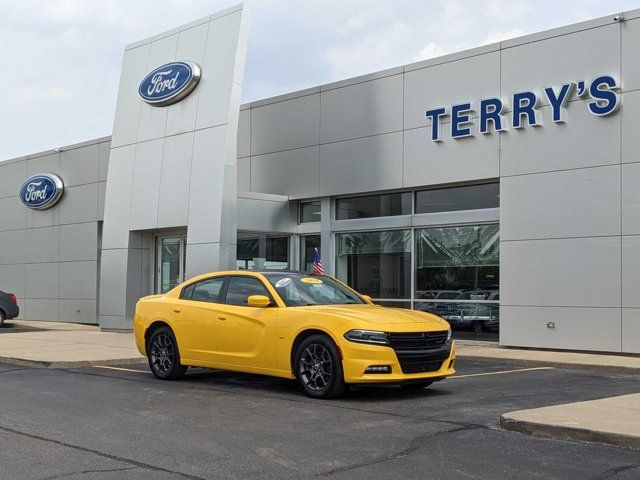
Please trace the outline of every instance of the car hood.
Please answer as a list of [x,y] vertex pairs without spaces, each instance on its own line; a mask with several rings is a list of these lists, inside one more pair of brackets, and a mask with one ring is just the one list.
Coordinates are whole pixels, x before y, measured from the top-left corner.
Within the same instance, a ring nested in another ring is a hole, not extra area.
[[399,308],[384,307],[375,305],[350,304],[348,305],[329,305],[319,306],[297,307],[301,310],[306,310],[310,312],[327,314],[341,317],[346,321],[356,321],[360,324],[369,324],[373,327],[380,328],[381,324],[391,326],[396,325],[419,324],[427,330],[440,330],[449,328],[449,324],[438,316],[423,312]]

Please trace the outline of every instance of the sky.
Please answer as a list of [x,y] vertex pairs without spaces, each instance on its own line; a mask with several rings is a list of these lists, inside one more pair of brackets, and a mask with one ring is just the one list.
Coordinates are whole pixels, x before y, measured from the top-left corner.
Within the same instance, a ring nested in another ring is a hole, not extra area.
[[[251,26],[243,90],[243,103],[393,67],[523,35],[640,7],[639,0],[274,0],[244,0],[251,12]],[[4,66],[0,75],[0,89],[3,99],[0,109],[0,161],[111,134],[122,58],[125,45],[237,4],[239,0],[0,0],[0,57]]]

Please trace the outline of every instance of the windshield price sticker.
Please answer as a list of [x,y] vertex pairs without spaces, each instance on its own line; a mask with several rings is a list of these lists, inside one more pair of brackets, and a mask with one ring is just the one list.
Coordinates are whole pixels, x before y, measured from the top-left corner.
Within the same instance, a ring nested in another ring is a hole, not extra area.
[[291,284],[292,280],[293,279],[286,277],[288,278],[283,278],[276,282],[275,287],[278,288],[283,288]]

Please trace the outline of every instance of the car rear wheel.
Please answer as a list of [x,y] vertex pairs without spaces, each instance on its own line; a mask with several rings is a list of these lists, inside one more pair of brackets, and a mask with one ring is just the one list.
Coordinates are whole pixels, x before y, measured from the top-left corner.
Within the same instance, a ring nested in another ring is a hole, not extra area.
[[0,326],[1,328],[4,323],[5,319],[5,315],[3,311],[1,309],[0,311]]
[[153,332],[149,340],[147,351],[148,360],[151,371],[158,378],[164,380],[176,380],[182,377],[186,371],[188,367],[181,365],[177,342],[171,329],[167,327],[160,327]]
[[312,335],[304,340],[298,348],[295,358],[296,377],[302,390],[310,397],[326,399],[338,397],[346,391],[347,387],[344,381],[343,368],[339,352],[333,341],[325,335]]

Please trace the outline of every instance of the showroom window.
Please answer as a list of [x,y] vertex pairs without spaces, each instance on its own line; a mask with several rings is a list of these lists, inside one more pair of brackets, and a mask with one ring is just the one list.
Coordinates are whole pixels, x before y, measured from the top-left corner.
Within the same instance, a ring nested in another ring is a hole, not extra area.
[[301,202],[299,205],[299,223],[321,222],[321,201],[312,201],[310,202]]
[[499,328],[499,224],[455,226],[415,229],[416,246],[415,299],[414,308],[435,313],[449,322],[454,329],[491,333],[496,333]]
[[416,192],[416,213],[430,213],[493,208],[499,208],[499,183],[488,183],[490,184],[473,185],[440,189],[425,190]]
[[408,215],[412,213],[411,196],[411,192],[404,192],[402,193],[397,193],[336,199],[336,219],[340,220],[377,217],[401,215]]
[[271,234],[238,232],[237,249],[237,268],[250,270],[259,269],[273,269],[280,270],[289,268],[289,236],[275,235]]
[[392,231],[362,232],[337,234],[336,273],[337,277],[361,293],[377,299],[400,299],[411,300],[411,230],[396,230]]
[[319,253],[321,254],[321,235],[308,235],[300,237],[300,270],[307,272],[310,272],[313,266],[315,249],[317,248]]

